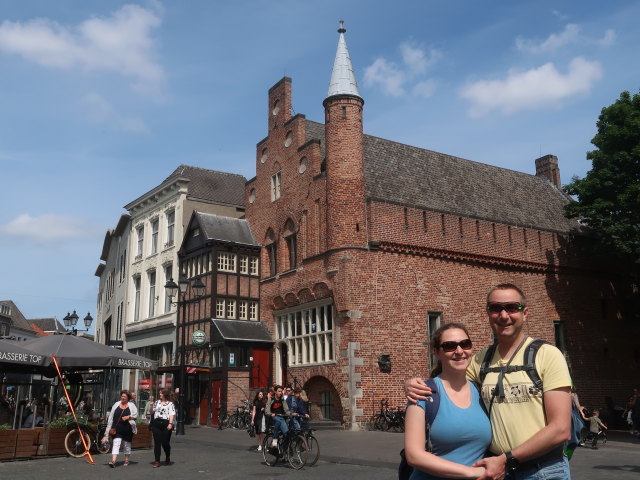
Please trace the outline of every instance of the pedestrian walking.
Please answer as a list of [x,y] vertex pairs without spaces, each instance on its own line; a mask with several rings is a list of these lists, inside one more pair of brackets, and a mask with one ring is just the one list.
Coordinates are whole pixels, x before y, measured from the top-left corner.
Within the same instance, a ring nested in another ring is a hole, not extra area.
[[161,450],[164,450],[165,456],[165,465],[171,465],[171,461],[170,457],[171,451],[170,441],[173,428],[173,423],[176,413],[175,404],[170,400],[171,394],[170,389],[162,389],[159,393],[159,399],[153,405],[151,409],[151,420],[150,427],[154,440],[154,456],[155,460],[153,464],[154,468],[160,467]]
[[254,399],[251,414],[251,425],[254,426],[256,435],[258,442],[257,450],[261,451],[266,429],[266,421],[265,414],[266,402],[267,400],[264,391],[258,390]]
[[122,446],[124,455],[124,466],[128,466],[131,452],[131,444],[134,432],[130,420],[136,420],[138,412],[135,404],[130,403],[131,396],[130,392],[124,389],[120,393],[120,400],[114,403],[110,411],[103,441],[105,444],[109,435],[113,435],[112,458],[108,465],[112,468],[116,467],[117,458],[120,452],[121,445]]

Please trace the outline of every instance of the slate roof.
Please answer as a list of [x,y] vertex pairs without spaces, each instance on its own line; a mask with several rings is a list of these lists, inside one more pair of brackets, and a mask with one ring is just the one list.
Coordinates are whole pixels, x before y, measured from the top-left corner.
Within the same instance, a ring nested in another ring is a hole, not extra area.
[[194,212],[197,218],[201,229],[207,240],[227,242],[232,242],[238,244],[259,246],[253,236],[246,219],[241,219],[200,212]]
[[266,343],[274,344],[274,342],[265,326],[260,322],[241,320],[212,319],[213,324],[220,334],[224,341],[244,341]]
[[22,313],[15,304],[12,300],[0,300],[0,304],[5,304],[9,305],[11,310],[10,317],[12,322],[12,326],[24,330],[29,331],[33,331],[26,319]]
[[[371,136],[364,135],[365,171],[365,187],[367,197],[375,200],[403,205],[410,207],[475,218],[504,224],[565,233],[579,228],[576,221],[564,217],[564,207],[569,201],[566,196],[551,184],[546,178],[472,161]],[[307,140],[319,138],[324,145],[324,125],[306,120]]]
[[161,186],[168,183],[179,177],[184,177],[190,180],[188,187],[188,197],[195,199],[215,201],[221,203],[243,207],[244,205],[244,192],[245,184],[247,179],[242,175],[212,170],[185,165],[180,165],[173,173],[162,182]]
[[247,179],[241,175],[185,165],[180,165],[159,185],[123,207],[129,210],[143,200],[162,190],[169,185],[181,179],[188,181],[187,187],[189,199],[200,200],[207,202],[223,204],[244,208],[244,190]]
[[49,332],[66,333],[66,330],[60,322],[55,318],[43,318],[39,319],[29,319],[28,322],[32,327],[35,325],[43,331],[45,332]]

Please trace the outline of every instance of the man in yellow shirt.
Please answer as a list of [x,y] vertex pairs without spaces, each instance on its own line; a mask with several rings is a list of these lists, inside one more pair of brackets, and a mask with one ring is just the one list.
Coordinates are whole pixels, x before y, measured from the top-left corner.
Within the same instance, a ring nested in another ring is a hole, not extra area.
[[[570,438],[571,413],[570,376],[564,356],[555,346],[545,344],[540,347],[535,359],[536,369],[543,383],[542,392],[536,388],[526,372],[521,370],[504,373],[490,371],[480,383],[480,370],[487,348],[475,355],[467,370],[467,377],[481,386],[483,400],[490,414],[492,429],[492,440],[490,451],[495,455],[481,460],[475,466],[485,466],[488,479],[500,480],[570,479],[569,464],[563,453],[563,443]],[[524,365],[524,348],[534,340],[524,335],[523,328],[529,314],[525,295],[517,286],[510,284],[501,284],[490,290],[487,296],[487,310],[489,322],[497,342],[497,347],[489,364],[489,368]],[[414,378],[407,381],[405,388],[410,400],[422,399],[431,392],[421,379]]]

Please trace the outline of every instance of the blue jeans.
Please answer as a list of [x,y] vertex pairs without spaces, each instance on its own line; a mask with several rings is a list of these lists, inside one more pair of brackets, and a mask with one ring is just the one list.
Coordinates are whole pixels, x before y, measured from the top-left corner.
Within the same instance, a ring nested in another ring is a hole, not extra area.
[[273,438],[277,439],[281,431],[284,436],[288,433],[288,427],[286,422],[284,418],[277,416],[273,417],[273,419],[274,423]]
[[567,457],[563,457],[536,464],[528,465],[524,466],[512,473],[506,475],[505,480],[570,480],[571,477],[569,463]]

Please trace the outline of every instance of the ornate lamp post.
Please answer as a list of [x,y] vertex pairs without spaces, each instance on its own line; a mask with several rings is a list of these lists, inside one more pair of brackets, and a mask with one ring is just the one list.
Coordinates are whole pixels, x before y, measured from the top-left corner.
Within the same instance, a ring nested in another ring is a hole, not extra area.
[[67,334],[76,335],[79,331],[84,332],[88,331],[93,321],[93,319],[88,311],[87,315],[83,318],[86,330],[79,330],[75,328],[79,319],[79,317],[74,309],[72,314],[67,313],[67,314],[63,319],[65,328],[68,330]]
[[182,314],[178,311],[177,325],[179,328],[176,333],[176,338],[178,341],[178,333],[181,332],[181,342],[178,342],[180,350],[179,375],[179,383],[178,406],[176,435],[185,435],[184,424],[186,411],[185,408],[185,382],[186,378],[185,371],[186,343],[186,304],[195,300],[196,301],[205,294],[206,287],[199,277],[191,282],[191,287],[194,299],[186,300],[185,295],[189,286],[189,281],[185,276],[181,275],[177,284],[170,278],[165,285],[166,295],[172,299],[179,295],[179,299],[171,304],[182,306]]

